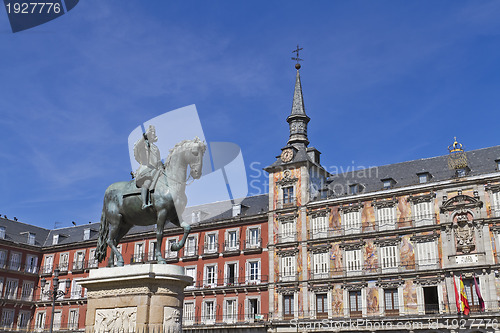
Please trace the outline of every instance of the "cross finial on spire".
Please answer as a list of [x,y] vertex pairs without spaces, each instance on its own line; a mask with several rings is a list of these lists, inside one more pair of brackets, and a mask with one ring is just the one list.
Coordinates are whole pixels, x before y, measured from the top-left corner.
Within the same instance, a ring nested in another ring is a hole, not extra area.
[[297,61],[296,65],[295,66],[297,70],[300,69],[301,65],[300,65],[299,61],[303,61],[303,59],[299,58],[299,51],[303,49],[299,47],[299,44],[297,44],[297,49],[293,50],[292,53],[296,53],[296,57],[292,57],[291,59]]

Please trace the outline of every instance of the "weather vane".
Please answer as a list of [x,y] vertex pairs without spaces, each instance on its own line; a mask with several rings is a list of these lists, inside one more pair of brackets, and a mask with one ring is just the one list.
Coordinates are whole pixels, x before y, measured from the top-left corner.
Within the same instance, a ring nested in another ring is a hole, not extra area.
[[295,64],[296,69],[300,69],[301,65],[300,65],[299,61],[303,61],[303,59],[299,58],[299,51],[303,49],[299,47],[299,44],[297,44],[297,49],[293,50],[292,53],[296,53],[296,57],[292,57],[291,59],[297,61],[296,66]]

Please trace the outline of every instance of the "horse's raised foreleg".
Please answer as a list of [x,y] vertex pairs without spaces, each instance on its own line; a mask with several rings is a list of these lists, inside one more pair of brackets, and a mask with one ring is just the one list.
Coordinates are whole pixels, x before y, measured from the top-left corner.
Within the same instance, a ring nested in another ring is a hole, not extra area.
[[122,256],[117,247],[118,241],[119,241],[118,236],[120,235],[122,227],[120,227],[122,220],[121,213],[116,216],[109,216],[109,230],[107,242],[108,245],[111,249],[112,253],[110,257],[111,262],[114,263],[114,255],[117,259],[117,266],[123,266],[124,264],[123,256]]
[[158,264],[166,264],[166,260],[162,257],[161,248],[162,248],[163,232],[164,227],[166,220],[167,212],[164,208],[158,212],[157,218],[156,233],[157,245],[155,251],[155,256]]
[[183,248],[186,241],[188,235],[189,235],[191,228],[191,227],[188,223],[184,222],[183,222],[179,225],[184,229],[184,233],[182,238],[180,242],[172,244],[171,249],[173,251],[178,251],[182,248]]

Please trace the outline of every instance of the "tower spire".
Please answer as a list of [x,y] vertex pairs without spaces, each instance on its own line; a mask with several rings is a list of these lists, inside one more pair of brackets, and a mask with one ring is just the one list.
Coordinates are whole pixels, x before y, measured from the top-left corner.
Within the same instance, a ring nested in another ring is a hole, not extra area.
[[290,136],[288,141],[288,145],[296,146],[296,148],[302,147],[306,147],[309,143],[307,136],[307,125],[310,119],[306,114],[304,104],[299,70],[301,67],[299,61],[304,60],[299,58],[299,51],[303,49],[297,45],[297,49],[291,52],[296,53],[296,57],[292,57],[292,60],[296,60],[297,62],[295,66],[296,70],[296,79],[291,114],[287,118],[290,128]]

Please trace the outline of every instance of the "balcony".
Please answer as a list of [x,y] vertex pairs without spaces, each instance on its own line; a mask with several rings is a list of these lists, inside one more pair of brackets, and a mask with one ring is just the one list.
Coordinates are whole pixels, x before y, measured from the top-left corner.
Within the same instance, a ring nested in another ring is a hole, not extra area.
[[286,273],[280,272],[278,278],[279,278],[279,282],[287,282],[298,281],[299,279],[299,273],[295,271],[291,271],[293,272],[284,272]]
[[296,232],[292,232],[294,233],[285,233],[277,234],[277,244],[280,243],[290,243],[297,242],[298,240],[298,233]]
[[245,254],[260,253],[262,252],[262,238],[257,238],[259,239],[255,239],[245,240],[245,245],[243,251]]
[[131,256],[130,264],[142,264],[147,262],[148,260],[148,254],[146,253],[137,253]]
[[219,244],[217,243],[211,243],[207,244],[204,244],[203,249],[203,251],[201,257],[202,259],[215,258],[219,257]]
[[169,263],[174,263],[179,261],[179,251],[173,251],[169,248],[166,248],[168,249],[164,251],[164,257],[168,264]]
[[297,206],[297,202],[296,197],[291,197],[286,199],[280,200],[277,201],[277,209],[281,209],[292,208]]
[[187,327],[192,326],[226,326],[229,324],[236,325],[247,325],[252,323],[260,326],[265,324],[268,320],[269,314],[260,312],[248,314],[243,313],[225,314],[219,313],[223,311],[218,310],[217,314],[201,316],[195,316],[183,315],[183,326]]
[[[7,266],[9,270],[16,271],[20,271],[21,269],[21,262],[17,261],[9,261],[8,265]],[[5,269],[5,266],[4,267]]]
[[43,276],[47,276],[52,275],[53,269],[53,265],[51,264],[43,266],[42,265],[40,272],[42,277]]
[[500,206],[492,206],[491,209],[491,217],[500,217]]
[[68,272],[69,264],[68,262],[63,262],[58,265],[58,268],[60,272],[60,274],[66,274]]
[[87,268],[88,270],[88,262],[83,260],[81,261],[77,261],[73,262],[72,269],[72,273],[77,273],[85,271]]
[[229,256],[235,255],[239,255],[240,253],[240,242],[238,241],[225,241],[224,244],[224,249],[222,253],[224,257]]
[[233,277],[214,279],[208,279],[195,281],[194,285],[191,287],[196,289],[217,288],[228,288],[247,287],[257,285],[264,284],[268,282],[268,275],[255,275],[253,276],[245,276]]

